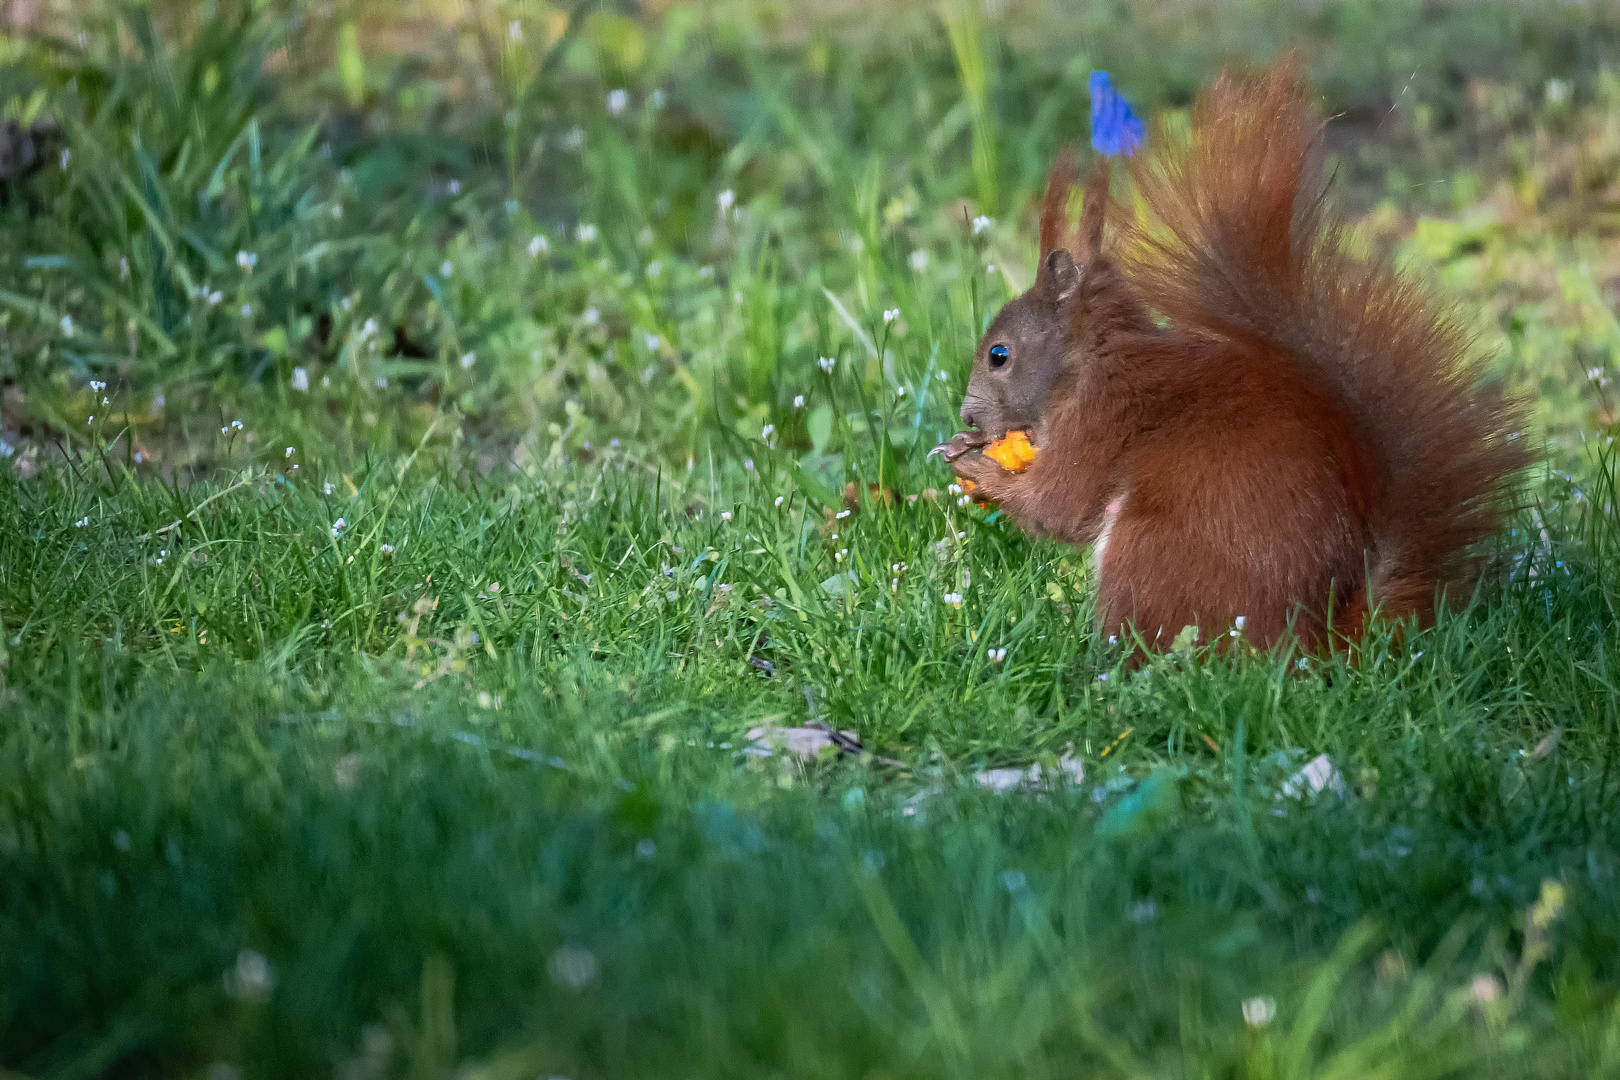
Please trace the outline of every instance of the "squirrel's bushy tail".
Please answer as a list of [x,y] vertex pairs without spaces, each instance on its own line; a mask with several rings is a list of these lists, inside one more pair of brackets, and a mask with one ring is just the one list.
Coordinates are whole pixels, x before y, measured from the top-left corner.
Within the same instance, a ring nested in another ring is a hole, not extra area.
[[1368,517],[1371,601],[1396,618],[1431,615],[1437,587],[1466,588],[1472,570],[1471,549],[1498,529],[1511,497],[1513,478],[1530,460],[1515,406],[1479,386],[1468,363],[1471,341],[1420,284],[1398,273],[1388,261],[1351,253],[1342,219],[1328,205],[1320,122],[1294,60],[1290,56],[1261,76],[1241,81],[1224,76],[1194,107],[1189,131],[1177,132],[1161,124],[1131,168],[1145,212],[1122,244],[1121,262],[1143,297],[1181,332],[1280,349],[1312,381],[1341,400],[1368,453],[1374,476]]

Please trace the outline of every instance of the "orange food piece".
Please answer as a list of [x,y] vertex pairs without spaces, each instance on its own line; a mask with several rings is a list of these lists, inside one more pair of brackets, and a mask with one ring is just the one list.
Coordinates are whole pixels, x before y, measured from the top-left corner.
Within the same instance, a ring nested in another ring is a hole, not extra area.
[[1007,471],[1016,473],[1024,471],[1034,461],[1038,451],[1030,441],[1027,431],[1011,431],[1003,438],[993,442],[984,448],[983,453]]

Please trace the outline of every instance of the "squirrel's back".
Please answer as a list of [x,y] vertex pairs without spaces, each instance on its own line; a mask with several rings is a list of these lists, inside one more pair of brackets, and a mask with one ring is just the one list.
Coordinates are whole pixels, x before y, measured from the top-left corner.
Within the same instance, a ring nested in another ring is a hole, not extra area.
[[1342,406],[1369,470],[1366,516],[1370,600],[1395,618],[1431,615],[1437,588],[1466,589],[1473,567],[1472,548],[1498,530],[1511,501],[1512,479],[1530,460],[1515,407],[1501,396],[1479,386],[1469,365],[1470,339],[1418,282],[1398,273],[1387,260],[1351,253],[1343,220],[1328,206],[1320,122],[1292,58],[1251,81],[1223,78],[1196,104],[1187,134],[1160,129],[1132,164],[1132,175],[1146,211],[1120,247],[1125,272],[1139,292],[1176,332],[1245,349],[1280,351],[1305,379]]

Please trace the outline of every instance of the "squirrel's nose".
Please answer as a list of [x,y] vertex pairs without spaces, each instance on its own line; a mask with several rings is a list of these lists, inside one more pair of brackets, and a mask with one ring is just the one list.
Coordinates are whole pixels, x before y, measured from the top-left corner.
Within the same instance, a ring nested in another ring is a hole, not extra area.
[[969,427],[977,427],[973,412],[975,403],[965,401],[960,411],[960,416],[965,425]]

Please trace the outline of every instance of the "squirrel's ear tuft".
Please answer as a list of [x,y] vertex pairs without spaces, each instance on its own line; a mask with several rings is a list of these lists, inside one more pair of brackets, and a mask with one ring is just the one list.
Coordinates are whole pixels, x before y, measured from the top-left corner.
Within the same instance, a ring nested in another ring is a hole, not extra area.
[[1068,221],[1068,201],[1073,188],[1076,174],[1076,160],[1073,148],[1065,148],[1058,156],[1050,175],[1043,203],[1040,221],[1040,252],[1043,257],[1054,250],[1069,247],[1071,232]]
[[1082,262],[1088,264],[1100,256],[1110,196],[1111,161],[1106,157],[1099,157],[1088,180],[1083,201],[1079,237],[1079,251]]
[[1045,299],[1055,303],[1065,302],[1075,295],[1080,285],[1081,272],[1072,255],[1066,248],[1058,248],[1043,255],[1037,275],[1037,285]]

